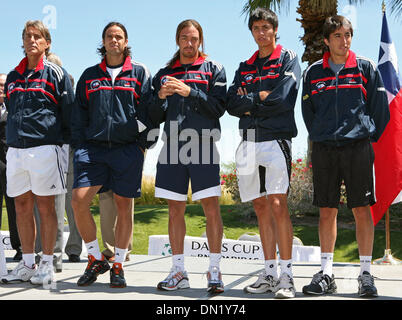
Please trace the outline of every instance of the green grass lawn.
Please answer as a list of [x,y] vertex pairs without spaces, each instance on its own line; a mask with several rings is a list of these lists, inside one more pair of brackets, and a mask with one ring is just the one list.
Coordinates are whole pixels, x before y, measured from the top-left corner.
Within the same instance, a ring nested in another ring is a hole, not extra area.
[[[132,254],[148,254],[148,237],[151,235],[164,235],[168,234],[168,211],[166,205],[135,205],[134,222],[133,245]],[[254,223],[246,223],[239,212],[239,207],[232,205],[221,205],[221,211],[224,227],[224,233],[227,239],[236,239],[243,234],[247,232],[253,232],[258,233],[258,226]],[[350,229],[340,229],[339,227],[338,232],[334,260],[338,262],[358,262],[358,257],[357,244],[355,240],[355,231]],[[189,204],[186,209],[186,227],[188,236],[201,236],[205,229],[205,219],[202,208],[199,204]],[[317,226],[310,226],[295,224],[293,226],[295,236],[301,239],[304,245],[319,246]],[[373,259],[382,258],[384,254],[385,244],[385,230],[376,230],[374,244]],[[402,258],[402,231],[391,231],[391,247],[393,255],[398,258]],[[93,207],[92,212],[98,227],[98,239],[101,239],[99,223],[99,211],[97,207]],[[6,210],[3,208],[2,230],[8,230],[8,224]],[[101,250],[103,246],[100,240]]]

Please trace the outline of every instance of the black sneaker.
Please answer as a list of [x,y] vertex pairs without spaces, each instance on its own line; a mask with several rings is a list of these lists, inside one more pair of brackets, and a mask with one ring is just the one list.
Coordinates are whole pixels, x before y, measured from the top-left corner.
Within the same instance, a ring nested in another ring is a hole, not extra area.
[[365,271],[364,271],[362,275],[359,275],[358,280],[358,293],[360,297],[378,297],[377,289],[376,288],[374,284],[374,278],[369,272]]
[[323,271],[319,271],[321,272],[315,274],[310,284],[305,286],[304,286],[302,290],[304,294],[309,295],[316,295],[331,294],[336,292],[337,287],[335,283],[334,276],[330,277],[328,275],[324,274],[323,275]]
[[114,263],[110,271],[110,287],[113,288],[122,288],[126,287],[126,281],[124,277],[124,272],[121,263]]
[[104,273],[110,269],[110,267],[107,261],[103,256],[101,260],[96,260],[94,256],[90,254],[88,256],[88,264],[84,273],[79,279],[77,283],[78,286],[87,286],[91,284],[96,281],[99,274],[103,274]]

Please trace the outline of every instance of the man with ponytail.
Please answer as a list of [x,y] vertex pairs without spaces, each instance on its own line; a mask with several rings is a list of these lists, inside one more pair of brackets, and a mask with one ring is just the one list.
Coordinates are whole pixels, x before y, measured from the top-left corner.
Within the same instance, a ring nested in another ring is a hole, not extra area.
[[189,19],[178,24],[176,35],[176,43],[179,48],[171,60],[153,78],[154,90],[152,108],[150,114],[155,124],[165,123],[163,135],[164,144],[158,160],[155,187],[155,196],[167,199],[169,207],[169,237],[173,255],[173,264],[170,274],[157,285],[159,290],[175,290],[189,287],[189,280],[184,267],[184,240],[186,229],[184,216],[189,184],[191,179],[192,200],[200,200],[206,217],[206,231],[210,253],[210,265],[207,273],[208,285],[207,290],[211,293],[221,293],[224,289],[220,270],[221,248],[223,232],[219,203],[221,192],[219,169],[219,156],[215,143],[219,139],[220,133],[219,118],[225,113],[226,79],[225,71],[222,65],[207,58],[204,48],[203,30],[197,21]]

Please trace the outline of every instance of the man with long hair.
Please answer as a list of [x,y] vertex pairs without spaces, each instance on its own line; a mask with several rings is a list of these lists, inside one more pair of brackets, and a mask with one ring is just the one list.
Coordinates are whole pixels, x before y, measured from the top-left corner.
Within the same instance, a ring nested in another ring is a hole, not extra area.
[[207,276],[209,293],[222,293],[224,289],[220,270],[221,248],[223,229],[220,213],[219,198],[221,194],[219,167],[219,157],[215,143],[220,134],[219,118],[225,113],[226,76],[224,68],[219,64],[207,58],[206,54],[202,51],[204,43],[202,28],[197,21],[189,19],[182,22],[178,25],[176,33],[176,43],[179,48],[166,67],[161,69],[153,79],[154,94],[151,117],[155,123],[165,122],[163,135],[164,145],[158,160],[155,187],[155,196],[167,199],[169,208],[169,237],[173,255],[173,266],[168,277],[157,285],[160,290],[173,290],[189,287],[189,280],[184,267],[184,240],[186,232],[185,218],[184,217],[189,183],[191,179],[192,200],[200,200],[206,217],[206,231],[210,253],[210,264]]
[[[4,277],[2,281],[7,283],[17,281],[29,281],[34,284],[50,283],[53,279],[53,254],[55,245],[57,229],[57,220],[55,210],[55,195],[67,193],[61,156],[62,154],[61,146],[69,141],[70,131],[71,106],[73,102],[73,91],[68,73],[63,68],[46,60],[51,44],[51,37],[48,30],[41,21],[28,21],[25,26],[22,35],[25,57],[16,68],[9,73],[6,83],[5,102],[8,113],[6,135],[9,148],[7,152],[7,194],[15,199],[18,229],[22,246],[23,258],[11,274]],[[33,210],[34,202],[36,202],[40,216],[41,233],[43,256],[38,268],[35,263],[34,250],[36,231]]]
[[76,97],[72,121],[72,138],[71,145],[75,148],[74,165],[74,180],[72,202],[76,223],[88,252],[88,264],[84,273],[77,282],[80,287],[92,284],[100,274],[104,273],[110,269],[108,262],[100,251],[96,231],[96,226],[90,211],[90,205],[96,193],[112,190],[117,210],[117,219],[115,233],[115,260],[110,271],[110,287],[126,287],[123,268],[133,228],[133,198],[140,197],[143,162],[145,150],[148,146],[146,140],[147,133],[152,127],[148,121],[147,110],[151,95],[151,77],[147,68],[142,64],[131,60],[131,52],[128,43],[128,35],[125,26],[117,22],[112,22],[105,26],[102,35],[102,47],[98,50],[102,57],[102,62],[86,69],[77,84]]

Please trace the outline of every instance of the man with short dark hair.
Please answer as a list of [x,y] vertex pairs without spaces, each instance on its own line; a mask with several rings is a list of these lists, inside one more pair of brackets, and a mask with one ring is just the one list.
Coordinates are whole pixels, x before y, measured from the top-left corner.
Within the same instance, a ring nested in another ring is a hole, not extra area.
[[352,23],[343,16],[334,16],[326,19],[323,29],[324,41],[328,49],[323,58],[310,66],[304,73],[302,104],[303,117],[311,140],[313,142],[312,159],[314,194],[313,204],[320,208],[319,235],[321,250],[321,269],[313,278],[310,284],[303,287],[303,293],[317,295],[336,292],[335,278],[332,271],[334,250],[337,234],[336,220],[340,197],[340,188],[343,179],[346,187],[348,209],[352,209],[356,224],[356,236],[360,259],[360,274],[358,278],[358,295],[368,297],[377,297],[377,290],[374,284],[374,279],[370,272],[374,234],[374,228],[370,208],[375,202],[373,174],[374,153],[370,142],[378,140],[386,127],[390,116],[386,94],[380,74],[375,65],[371,60],[357,55],[350,50],[353,33]]
[[117,210],[117,218],[115,234],[115,260],[110,271],[110,287],[122,288],[126,286],[123,267],[133,228],[133,198],[140,197],[143,162],[145,149],[149,146],[147,140],[147,133],[152,127],[147,115],[151,94],[151,77],[147,68],[142,64],[131,60],[131,52],[128,43],[128,35],[125,26],[117,22],[112,22],[105,26],[102,35],[102,47],[98,50],[103,58],[101,63],[86,69],[77,84],[76,99],[72,122],[72,145],[75,149],[74,166],[74,181],[72,203],[77,226],[88,250],[88,264],[84,273],[77,282],[80,287],[92,284],[100,274],[104,273],[110,269],[108,262],[100,251],[97,236],[95,223],[90,211],[90,205],[96,193],[112,190]]
[[225,112],[226,78],[225,71],[222,65],[207,58],[206,54],[202,51],[204,44],[202,26],[192,18],[181,22],[176,29],[176,44],[180,47],[166,67],[161,69],[153,78],[154,100],[151,116],[155,123],[165,123],[162,138],[165,142],[158,160],[154,196],[167,199],[169,208],[169,239],[173,254],[172,258],[173,264],[170,274],[157,285],[159,290],[175,290],[189,287],[189,280],[184,267],[184,240],[186,232],[185,212],[189,181],[191,181],[192,200],[200,200],[206,217],[206,231],[210,253],[210,264],[207,276],[207,291],[211,293],[220,293],[224,291],[220,266],[223,227],[220,213],[219,198],[221,194],[219,157],[215,142],[219,139],[220,133],[219,119]]
[[[7,194],[15,199],[15,206],[17,214],[17,224],[23,252],[23,259],[11,273],[3,278],[3,282],[8,283],[18,281],[29,281],[34,284],[50,283],[53,279],[53,255],[57,230],[57,220],[55,210],[55,195],[66,192],[63,163],[61,157],[61,146],[69,141],[70,133],[71,106],[73,102],[73,91],[68,73],[61,67],[46,60],[46,56],[49,52],[51,44],[51,37],[48,30],[41,21],[28,21],[25,25],[22,35],[25,57],[16,68],[9,73],[6,83],[5,102],[8,113],[7,122],[7,144],[9,148],[7,152]],[[33,211],[35,201],[40,212],[43,257],[37,269],[34,259],[35,225]]]
[[[269,9],[259,8],[251,12],[248,25],[258,49],[249,60],[241,62],[227,95],[227,109],[229,114],[240,118],[239,127],[241,131],[242,140],[236,152],[236,163],[240,195],[242,202],[252,201],[258,220],[265,262],[265,267],[255,283],[245,287],[247,293],[257,293],[274,292],[276,298],[291,298],[295,296],[292,268],[292,254],[293,230],[287,206],[287,196],[290,185],[291,153],[291,139],[297,135],[297,130],[294,117],[294,110],[301,72],[297,56],[292,50],[288,50],[277,44],[278,20],[277,15]],[[277,242],[280,255],[280,275],[277,270],[276,247]]]

